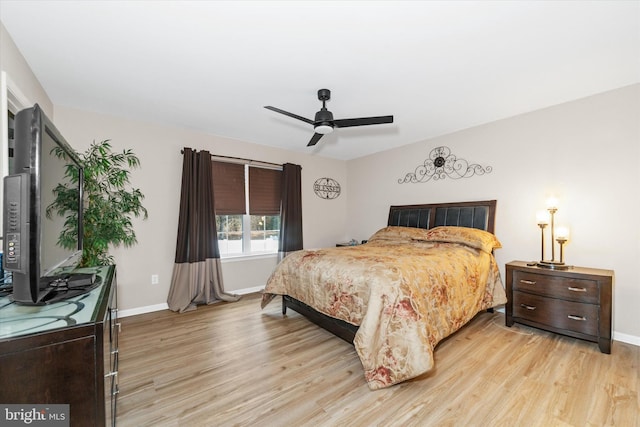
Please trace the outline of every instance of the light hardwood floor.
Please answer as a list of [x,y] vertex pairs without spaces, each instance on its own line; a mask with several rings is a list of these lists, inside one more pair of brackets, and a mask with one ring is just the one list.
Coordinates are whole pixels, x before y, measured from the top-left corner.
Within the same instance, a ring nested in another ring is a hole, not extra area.
[[291,310],[283,318],[279,299],[260,310],[259,295],[248,295],[238,302],[199,307],[197,311],[181,314],[165,311],[124,318],[120,338],[120,390],[117,421],[119,426],[513,426],[640,426],[640,347],[614,341],[611,356],[600,353],[596,344],[557,335],[524,326],[505,327],[503,313],[481,313],[461,330],[440,344],[435,351],[435,369],[419,378],[380,391],[370,391],[364,381],[362,367],[353,346],[323,330]]

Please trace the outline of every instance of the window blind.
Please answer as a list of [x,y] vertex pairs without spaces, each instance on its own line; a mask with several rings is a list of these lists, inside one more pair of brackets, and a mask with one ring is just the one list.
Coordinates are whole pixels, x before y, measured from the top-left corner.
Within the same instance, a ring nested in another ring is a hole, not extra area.
[[212,176],[213,182],[215,211],[216,215],[242,215],[246,214],[245,194],[245,178],[244,165],[235,163],[212,161]]
[[249,215],[262,215],[271,216],[280,214],[281,188],[281,176],[282,172],[278,170],[249,166]]

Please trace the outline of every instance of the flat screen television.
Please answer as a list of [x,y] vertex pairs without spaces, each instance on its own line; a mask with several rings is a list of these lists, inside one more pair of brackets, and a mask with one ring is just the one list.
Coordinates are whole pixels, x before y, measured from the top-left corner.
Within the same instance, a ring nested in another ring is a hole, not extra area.
[[[94,274],[73,274],[82,257],[83,173],[81,160],[37,104],[16,114],[14,125],[14,146],[9,159],[9,174],[4,178],[3,215],[3,262],[4,270],[12,273],[12,298],[16,303],[31,304],[45,304],[76,296],[92,289],[96,284]],[[55,199],[54,189],[60,184],[72,188],[73,210],[65,217],[55,214],[47,216],[46,209]],[[70,214],[77,225],[66,237],[73,239],[72,248],[65,248],[58,242]],[[78,179],[73,182],[66,173],[68,168],[76,168]],[[63,150],[66,159],[56,154],[57,150]]]

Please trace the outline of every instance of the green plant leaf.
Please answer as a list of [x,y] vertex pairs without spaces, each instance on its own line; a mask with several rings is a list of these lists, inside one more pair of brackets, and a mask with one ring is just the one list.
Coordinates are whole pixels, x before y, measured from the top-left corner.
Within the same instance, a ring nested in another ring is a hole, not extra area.
[[[148,219],[148,213],[142,204],[144,196],[138,188],[130,188],[130,169],[140,167],[140,161],[130,148],[119,153],[114,153],[109,139],[98,142],[94,141],[84,153],[76,153],[81,158],[84,169],[84,186],[83,239],[84,250],[81,266],[109,265],[115,261],[109,253],[109,248],[121,246],[130,247],[136,244],[137,240],[131,219],[133,216]],[[50,218],[55,215],[65,217],[64,228],[59,236],[58,245],[70,249],[74,247],[77,227],[77,190],[73,186],[79,179],[78,170],[69,164],[64,172],[71,185],[58,184],[54,189],[54,201],[46,207],[46,216]],[[62,150],[58,150],[53,153],[60,158],[67,160],[67,154]]]

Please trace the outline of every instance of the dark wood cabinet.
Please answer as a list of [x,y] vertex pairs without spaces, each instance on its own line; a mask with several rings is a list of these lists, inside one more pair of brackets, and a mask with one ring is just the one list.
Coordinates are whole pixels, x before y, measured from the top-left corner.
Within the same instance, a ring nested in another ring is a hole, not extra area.
[[117,286],[114,266],[95,268],[102,283],[90,292],[67,300],[44,306],[19,306],[5,297],[0,300],[0,402],[20,404],[69,404],[71,426],[98,426],[115,425],[116,406],[118,390],[117,372],[118,366],[118,339],[119,327],[117,315]]
[[612,292],[614,273],[610,270],[579,267],[573,267],[567,270],[556,270],[538,267],[521,261],[512,261],[506,265],[506,281],[507,299],[505,323],[510,327],[515,322],[582,339],[597,342],[601,351],[608,354],[611,352],[612,331]]

